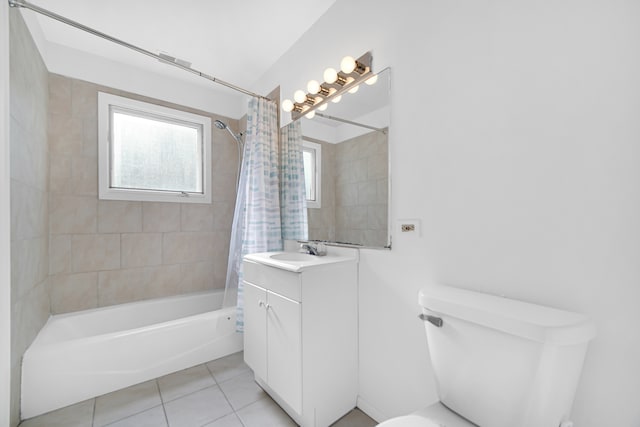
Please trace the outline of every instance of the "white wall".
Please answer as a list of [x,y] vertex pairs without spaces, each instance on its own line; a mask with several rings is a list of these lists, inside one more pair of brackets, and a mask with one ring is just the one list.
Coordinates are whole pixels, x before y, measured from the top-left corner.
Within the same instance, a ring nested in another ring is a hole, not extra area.
[[[375,69],[393,67],[391,136],[393,249],[389,252],[362,250],[360,274],[360,403],[372,416],[381,419],[415,410],[436,399],[422,326],[417,319],[417,291],[434,282],[494,293],[584,313],[595,319],[599,334],[590,347],[574,407],[574,421],[580,427],[640,426],[640,309],[640,166],[640,2],[619,0],[561,0],[553,2],[498,0],[364,2],[360,0],[339,0],[306,35],[252,88],[260,93],[280,83],[284,94],[291,93],[311,78],[319,78],[325,66],[336,66],[342,56],[373,50]],[[401,235],[394,230],[400,218],[421,219],[421,235]]]
[[[21,9],[22,14],[44,60],[49,72],[114,88],[206,111],[214,111],[223,116],[239,119],[246,113],[246,99],[244,95],[198,76],[186,74],[184,70],[174,69],[165,64],[168,73],[176,78],[151,72],[85,52],[50,42],[44,36],[34,12]],[[146,59],[155,64],[157,60],[150,58]]]
[[0,2],[0,425],[10,425],[10,391],[11,353],[10,324],[11,316],[10,257],[10,204],[9,135],[9,10],[7,2]]

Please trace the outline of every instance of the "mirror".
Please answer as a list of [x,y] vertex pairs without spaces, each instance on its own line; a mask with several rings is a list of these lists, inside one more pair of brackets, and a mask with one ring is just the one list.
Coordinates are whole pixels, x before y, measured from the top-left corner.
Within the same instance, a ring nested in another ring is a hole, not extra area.
[[325,112],[316,111],[314,119],[300,118],[305,150],[305,173],[308,183],[314,181],[313,168],[317,164],[320,170],[318,182],[310,191],[308,184],[307,198],[313,199],[308,205],[309,239],[371,247],[390,247],[388,216],[389,208],[389,149],[388,132],[390,116],[390,68],[379,72],[375,85],[361,84],[355,94],[345,94],[339,103],[331,103]]

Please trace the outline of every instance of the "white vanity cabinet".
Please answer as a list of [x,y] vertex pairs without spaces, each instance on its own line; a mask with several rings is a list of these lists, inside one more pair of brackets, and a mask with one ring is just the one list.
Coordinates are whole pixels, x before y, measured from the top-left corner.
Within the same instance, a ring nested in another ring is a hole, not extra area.
[[295,266],[288,269],[265,264],[257,253],[245,257],[243,264],[244,306],[244,359],[253,370],[256,380],[297,423],[304,427],[327,427],[356,406],[357,388],[357,258],[336,257],[335,262],[327,262],[326,258],[321,265]]

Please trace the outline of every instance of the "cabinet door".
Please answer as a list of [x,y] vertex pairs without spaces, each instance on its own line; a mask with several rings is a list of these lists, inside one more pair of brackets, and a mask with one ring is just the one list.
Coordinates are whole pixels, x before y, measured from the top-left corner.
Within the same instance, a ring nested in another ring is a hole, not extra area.
[[267,321],[266,317],[267,297],[267,290],[243,281],[244,287],[244,359],[248,366],[252,368],[256,376],[266,381],[267,377]]
[[301,304],[278,294],[268,291],[267,328],[268,385],[289,404],[296,412],[301,413],[302,409],[302,382],[301,323]]

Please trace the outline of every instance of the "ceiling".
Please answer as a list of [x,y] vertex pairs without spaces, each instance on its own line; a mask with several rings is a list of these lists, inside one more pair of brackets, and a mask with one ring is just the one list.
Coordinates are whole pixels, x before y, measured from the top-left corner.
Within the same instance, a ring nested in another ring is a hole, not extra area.
[[[36,0],[33,4],[156,54],[162,52],[192,63],[192,68],[237,86],[249,88],[273,65],[336,0],[183,0],[179,1],[157,0],[120,0],[98,1],[76,0]],[[62,45],[146,70],[194,82],[190,73],[182,72],[153,59],[41,15],[36,15],[46,42]],[[199,79],[202,85],[212,85],[208,80]]]

